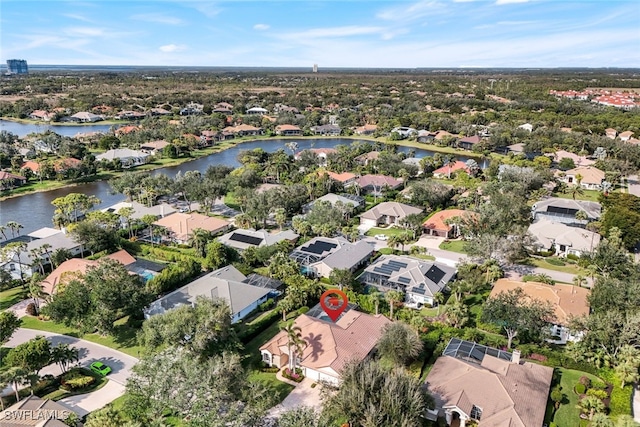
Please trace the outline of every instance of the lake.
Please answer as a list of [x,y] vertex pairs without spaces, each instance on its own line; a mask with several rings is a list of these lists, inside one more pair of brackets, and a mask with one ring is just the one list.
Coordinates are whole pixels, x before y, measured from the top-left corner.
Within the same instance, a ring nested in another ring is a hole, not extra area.
[[97,132],[107,132],[115,125],[94,123],[95,124],[67,125],[52,125],[44,122],[36,124],[30,123],[23,123],[5,120],[0,119],[0,131],[7,131],[19,136],[19,137],[23,137],[31,133],[43,133],[49,130],[59,134],[59,135],[73,137],[78,133]]

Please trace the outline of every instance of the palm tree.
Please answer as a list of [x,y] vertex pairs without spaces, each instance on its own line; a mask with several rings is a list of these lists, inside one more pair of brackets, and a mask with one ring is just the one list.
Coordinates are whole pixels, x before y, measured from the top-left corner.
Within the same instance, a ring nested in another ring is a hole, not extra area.
[[205,249],[208,242],[212,240],[212,235],[209,231],[199,228],[197,228],[192,231],[192,234],[189,240],[189,244],[194,248],[197,254],[201,257],[205,257]]
[[295,373],[295,369],[297,365],[297,359],[301,354],[303,350],[303,346],[306,346],[306,342],[302,337],[302,333],[300,327],[290,323],[283,328],[287,336],[287,347],[289,355],[289,368],[292,374]]
[[589,423],[589,427],[613,427],[613,422],[606,414],[602,413],[596,413],[593,417],[590,424]]
[[0,225],[0,233],[6,241],[7,237],[5,231],[8,228],[4,225]]
[[44,267],[42,257],[42,253],[40,248],[34,248],[29,251],[30,257],[33,261],[35,263],[37,263],[42,274],[44,274]]
[[624,362],[616,366],[615,371],[618,376],[621,380],[621,388],[624,388],[625,384],[631,383],[637,381],[639,377],[638,372],[638,366],[628,361]]
[[440,305],[445,301],[445,297],[443,293],[441,292],[436,292],[434,295],[433,300],[436,304],[438,309],[437,313],[439,316],[440,312]]
[[395,250],[398,246],[402,244],[402,240],[400,234],[394,234],[389,236],[388,237],[387,242],[387,246]]
[[45,243],[40,246],[41,252],[42,254],[46,254],[47,258],[46,258],[49,264],[53,265],[53,263],[50,250],[52,249],[52,246],[50,244],[46,243]]
[[127,226],[129,233],[129,238],[133,237],[132,236],[132,216],[135,212],[133,208],[131,207],[127,207],[127,206],[118,210],[117,214],[126,221]]
[[24,286],[24,278],[23,267],[22,263],[21,254],[26,251],[27,247],[26,243],[22,242],[13,242],[4,247],[9,251],[9,253],[13,252],[19,268],[20,280]]
[[468,308],[463,303],[456,299],[452,304],[448,304],[446,313],[448,321],[450,325],[456,328],[462,327],[468,320]]
[[372,288],[370,288],[368,295],[367,293],[367,298],[370,303],[374,306],[375,311],[375,315],[379,315],[379,306],[382,294],[377,290]]
[[71,347],[66,343],[61,343],[52,348],[52,362],[53,362],[59,365],[63,373],[67,372],[68,369],[71,363],[79,361],[79,352],[78,348]]
[[12,387],[14,391],[16,398],[16,402],[20,401],[19,391],[18,387],[28,378],[28,373],[23,369],[19,367],[12,367],[0,373],[3,379],[1,382],[5,382],[9,383]]
[[577,406],[580,409],[584,412],[589,414],[587,418],[591,421],[595,413],[600,412],[604,412],[605,406],[602,400],[595,396],[589,395],[584,396],[579,402]]
[[404,293],[399,291],[391,290],[392,291],[388,291],[385,295],[385,299],[388,301],[390,308],[390,317],[393,321],[394,317],[394,307],[396,303],[404,301]]
[[23,226],[15,221],[8,221],[5,227],[10,229],[12,234],[12,238],[14,238],[16,235],[16,231],[19,237],[19,229],[22,228],[23,228]]
[[287,218],[286,212],[287,211],[283,208],[280,207],[273,210],[275,218],[275,220],[281,230],[282,230]]
[[583,195],[584,193],[584,191],[581,185],[579,184],[574,186],[570,189],[572,196],[573,200],[575,200],[577,195]]
[[579,274],[578,274],[574,277],[573,282],[573,284],[578,287],[581,287],[587,283],[587,279],[583,276]]
[[32,298],[35,307],[36,313],[36,317],[40,312],[40,299],[44,298],[48,295],[44,293],[42,283],[41,283],[43,278],[40,274],[36,273],[32,275],[29,284],[29,289],[28,294],[30,298]]

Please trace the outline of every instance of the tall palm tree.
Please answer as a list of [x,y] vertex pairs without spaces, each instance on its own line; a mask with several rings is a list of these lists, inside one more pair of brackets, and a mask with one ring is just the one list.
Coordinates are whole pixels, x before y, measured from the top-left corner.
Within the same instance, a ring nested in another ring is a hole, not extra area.
[[447,306],[446,315],[450,325],[456,328],[462,327],[468,320],[468,310],[466,306],[460,301],[456,300],[451,304]]
[[28,373],[23,368],[17,367],[12,367],[0,373],[4,381],[0,381],[9,383],[12,387],[14,391],[16,398],[16,402],[20,402],[19,389],[19,385],[23,383],[28,377]]
[[289,355],[289,368],[292,373],[295,373],[295,369],[297,365],[297,359],[301,354],[303,350],[303,346],[306,346],[306,342],[302,337],[302,332],[300,327],[291,323],[286,325],[283,329],[287,335],[287,347]]
[[441,292],[437,292],[434,294],[433,301],[436,303],[437,307],[437,313],[439,316],[440,312],[440,307],[443,302],[444,302],[445,298],[444,294]]
[[79,352],[78,348],[71,347],[66,343],[61,343],[52,348],[52,361],[60,366],[63,373],[67,372],[68,369],[73,362],[77,362],[79,359]]
[[0,233],[6,241],[7,237],[5,231],[8,228],[4,225],[0,225]]
[[39,315],[40,311],[40,299],[44,298],[48,295],[44,293],[42,283],[43,276],[38,273],[36,273],[31,276],[29,283],[29,289],[28,294],[30,298],[32,298],[36,311],[36,315]]
[[403,292],[391,290],[392,291],[388,291],[385,295],[385,299],[389,302],[390,310],[390,317],[393,321],[394,317],[394,307],[396,303],[404,301],[404,294]]
[[194,248],[196,252],[199,256],[204,257],[205,255],[205,249],[208,242],[212,240],[212,235],[209,231],[199,228],[197,228],[192,231],[192,234],[189,240],[189,244]]
[[8,223],[7,221],[6,228],[7,228],[11,231],[12,235],[12,238],[16,237],[16,231],[19,237],[19,229],[22,228],[23,228],[23,226],[15,221],[9,221]]
[[374,306],[375,314],[376,315],[380,314],[379,313],[379,306],[382,295],[378,290],[370,288],[368,295],[367,293],[367,298],[370,303]]
[[37,263],[39,267],[41,273],[44,274],[44,266],[42,258],[42,253],[40,248],[34,248],[29,251],[30,257],[34,263]]
[[45,243],[40,246],[41,253],[46,255],[46,259],[49,264],[53,265],[52,256],[51,251],[52,247],[49,243]]

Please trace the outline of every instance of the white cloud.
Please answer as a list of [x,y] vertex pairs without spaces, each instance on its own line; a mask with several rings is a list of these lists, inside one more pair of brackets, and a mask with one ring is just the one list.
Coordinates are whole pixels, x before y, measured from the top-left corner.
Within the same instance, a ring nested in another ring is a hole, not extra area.
[[196,1],[194,2],[182,2],[180,4],[191,5],[197,10],[208,18],[212,18],[216,16],[222,12],[222,10],[217,3],[213,2]]
[[496,0],[495,4],[498,5],[514,4],[521,3],[526,3],[530,1],[528,0]]
[[436,15],[447,13],[448,11],[447,5],[441,2],[433,0],[423,1],[412,4],[389,8],[379,12],[376,16],[377,18],[389,21],[404,22],[413,21]]
[[164,24],[169,25],[181,25],[185,23],[182,19],[174,17],[161,14],[153,13],[148,14],[143,14],[131,15],[130,19],[148,22]]
[[93,22],[92,20],[84,16],[76,14],[64,14],[61,16],[65,16],[72,19],[79,20],[85,22]]
[[88,27],[70,27],[62,30],[67,35],[73,37],[101,37],[106,34],[106,30],[102,28]]
[[188,48],[184,45],[169,44],[167,45],[160,46],[159,50],[166,53],[176,52],[185,50]]
[[383,33],[385,29],[381,27],[355,26],[345,26],[341,27],[336,27],[316,28],[298,32],[286,33],[279,35],[280,38],[296,40],[327,38],[335,38],[355,36],[375,34]]
[[260,31],[264,31],[269,29],[270,27],[269,25],[265,24],[257,24],[253,26],[253,29]]

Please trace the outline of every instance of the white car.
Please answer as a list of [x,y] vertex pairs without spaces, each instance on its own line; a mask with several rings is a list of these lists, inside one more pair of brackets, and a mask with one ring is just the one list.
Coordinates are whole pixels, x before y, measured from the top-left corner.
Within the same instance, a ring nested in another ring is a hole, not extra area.
[[373,237],[377,240],[385,241],[388,240],[388,236],[384,234],[378,234]]

